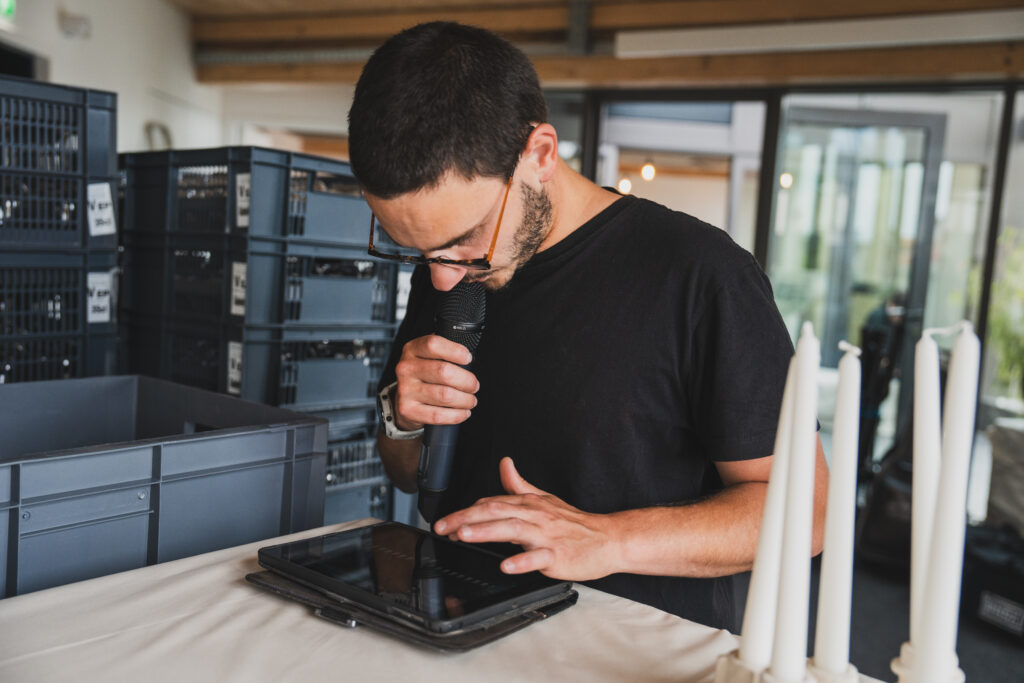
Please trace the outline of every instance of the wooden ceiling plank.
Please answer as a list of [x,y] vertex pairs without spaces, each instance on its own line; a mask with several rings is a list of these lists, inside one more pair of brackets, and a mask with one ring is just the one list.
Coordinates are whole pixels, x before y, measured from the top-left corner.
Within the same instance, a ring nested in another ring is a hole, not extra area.
[[[450,20],[480,26],[503,33],[555,32],[568,30],[568,4],[564,0],[541,5],[529,4],[495,7],[431,7],[401,11],[346,12],[336,11],[316,16],[293,13],[280,16],[254,16],[250,11],[227,18],[198,16],[193,23],[193,39],[200,43],[230,44],[372,39],[381,40],[405,28],[427,21]],[[811,0],[647,0],[639,2],[600,2],[592,5],[591,28],[596,31],[637,30],[815,20],[831,20],[1024,7],[1023,0],[861,0],[855,3],[834,3]]]
[[[606,88],[749,86],[868,81],[913,80],[961,80],[969,78],[1024,78],[1024,42],[991,43],[895,48],[635,59],[619,59],[609,56],[585,57],[543,57],[532,60],[545,87],[583,87]],[[362,69],[361,62],[340,63],[270,64],[205,64],[197,67],[198,81],[208,84],[271,82],[355,83]]]
[[[518,6],[529,4],[537,6],[566,5],[568,0],[373,0],[371,4],[364,0],[170,0],[170,2],[184,10],[193,17],[220,18],[230,17],[241,18],[254,15],[275,16],[341,13],[366,13],[369,6],[375,12],[383,12],[464,9],[487,7]],[[610,0],[592,0],[598,2],[606,2]]]
[[320,17],[226,19],[197,19],[193,24],[193,40],[199,43],[231,44],[253,42],[280,42],[373,39],[382,40],[404,29],[420,23],[439,20],[454,21],[479,26],[503,33],[527,33],[566,30],[568,23],[568,6],[540,7],[526,6],[521,8],[507,9],[460,10],[365,14],[334,14]]
[[590,26],[595,30],[623,30],[680,28],[701,26],[755,24],[760,23],[848,19],[970,11],[1018,8],[1024,6],[1023,0],[860,0],[851,3],[825,2],[817,0],[690,0],[673,2],[648,1],[594,5]]
[[534,59],[534,64],[543,83],[548,87],[584,84],[589,87],[673,87],[735,85],[770,85],[859,81],[917,80],[1021,77],[1024,73],[1024,42],[1012,42],[875,49],[806,51],[783,53],[716,55],[637,59],[616,59],[611,57]]

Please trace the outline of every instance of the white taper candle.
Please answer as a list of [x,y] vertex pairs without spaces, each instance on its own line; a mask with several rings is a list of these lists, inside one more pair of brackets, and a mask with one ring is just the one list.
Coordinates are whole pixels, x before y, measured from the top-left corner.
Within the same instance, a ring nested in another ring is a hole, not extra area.
[[839,363],[839,375],[833,432],[828,499],[825,528],[825,539],[820,578],[815,643],[814,666],[830,673],[843,675],[849,668],[849,656],[854,532],[856,503],[861,376],[860,349],[842,341],[839,348],[846,351]]
[[790,360],[781,406],[774,446],[773,461],[766,493],[757,551],[752,570],[740,638],[739,658],[751,671],[762,671],[769,665],[774,639],[781,553],[786,499],[786,489],[791,446],[791,432],[795,389],[796,361],[795,357]]
[[975,420],[980,354],[980,344],[969,322],[964,322],[954,344],[948,375],[945,395],[942,436],[942,460],[929,551],[929,560],[920,623],[920,637],[914,644],[913,666],[914,680],[920,682],[944,682],[958,676],[956,647],[966,516],[966,492]]
[[812,536],[814,475],[816,441],[817,375],[820,359],[820,345],[811,324],[804,322],[796,350],[796,393],[794,403],[791,443],[791,455],[787,469],[786,506],[775,635],[770,670],[771,678],[778,683],[796,683],[805,679],[809,602],[809,586]]
[[913,464],[911,564],[910,621],[910,641],[913,646],[920,633],[920,622],[928,561],[929,546],[940,470],[940,375],[938,346],[932,337],[934,330],[925,330],[915,347],[913,427]]

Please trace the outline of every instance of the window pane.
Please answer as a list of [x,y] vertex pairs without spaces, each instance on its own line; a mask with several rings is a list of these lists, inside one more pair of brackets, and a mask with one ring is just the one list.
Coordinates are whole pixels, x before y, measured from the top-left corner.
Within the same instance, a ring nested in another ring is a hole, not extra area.
[[623,193],[637,195],[689,214],[727,231],[740,246],[753,251],[759,174],[765,111],[764,102],[662,102],[613,102],[602,107],[600,126],[597,177],[598,184],[617,188]]
[[558,148],[559,154],[567,164],[577,172],[581,171],[582,163],[584,96],[582,92],[568,91],[545,91],[545,97],[548,107],[549,121],[557,131],[559,144]]

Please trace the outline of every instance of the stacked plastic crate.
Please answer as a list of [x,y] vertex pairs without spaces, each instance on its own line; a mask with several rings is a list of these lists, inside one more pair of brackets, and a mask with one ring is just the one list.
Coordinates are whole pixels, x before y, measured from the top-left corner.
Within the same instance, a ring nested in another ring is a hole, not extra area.
[[323,417],[329,420],[326,522],[370,515],[388,518],[391,492],[374,449],[375,388],[395,330],[396,265],[373,260],[365,254],[371,215],[347,164],[328,159],[261,148],[237,147],[120,155],[124,187],[124,293],[122,300],[128,370]]
[[327,423],[308,416],[151,378],[128,376],[20,383],[0,387],[0,406],[18,406],[18,410],[0,410],[0,579],[1,598],[318,527],[322,524],[325,491],[318,486],[325,476]]
[[113,199],[116,188],[116,95],[0,76],[0,384],[107,374],[116,370],[117,330],[117,220]]

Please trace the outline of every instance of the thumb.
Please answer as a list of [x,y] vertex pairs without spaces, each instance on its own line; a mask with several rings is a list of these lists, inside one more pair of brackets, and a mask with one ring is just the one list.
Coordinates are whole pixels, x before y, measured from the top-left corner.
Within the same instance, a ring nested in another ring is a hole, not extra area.
[[520,476],[514,465],[513,460],[509,457],[504,457],[500,462],[499,467],[501,483],[506,491],[511,494],[519,495],[531,493],[543,495],[544,492],[530,484]]

